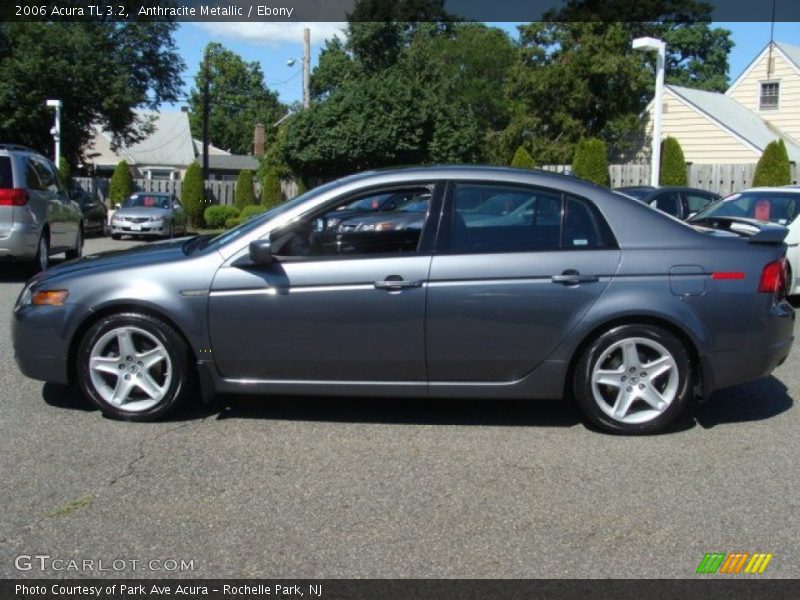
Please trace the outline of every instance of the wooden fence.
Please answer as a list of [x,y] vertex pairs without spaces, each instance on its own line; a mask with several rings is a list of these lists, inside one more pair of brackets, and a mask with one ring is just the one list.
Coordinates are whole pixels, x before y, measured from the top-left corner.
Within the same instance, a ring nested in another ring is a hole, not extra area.
[[[135,179],[134,183],[136,190],[144,192],[159,192],[175,194],[179,199],[181,195],[181,180]],[[223,205],[234,205],[236,181],[208,181],[205,185],[207,191],[214,202]],[[110,180],[106,178],[77,177],[72,180],[83,189],[100,197],[104,202],[108,201]],[[297,195],[297,183],[292,180],[281,180],[281,186],[282,192],[285,199],[291,198]],[[261,186],[260,182],[255,182],[254,186],[256,197],[260,198]]]
[[[755,164],[692,164],[687,166],[687,180],[689,186],[714,192],[723,196],[751,187],[755,171]],[[650,185],[650,164],[625,164],[623,165],[609,165],[609,171],[612,188],[626,186]],[[548,171],[571,174],[571,165],[544,165],[543,169]],[[797,184],[800,173],[796,164],[791,164],[791,179],[793,184]]]
[[[723,196],[751,187],[755,170],[755,164],[687,164],[687,178],[689,186],[712,191]],[[609,165],[611,187],[650,185],[650,164]],[[206,188],[214,202],[223,205],[234,204],[236,181],[208,181]],[[134,182],[137,190],[141,191],[174,193],[179,198],[181,194],[181,182],[176,180],[159,180],[137,179]],[[102,178],[74,178],[75,182],[85,190],[96,194],[105,201],[108,199],[109,180]],[[293,198],[297,193],[297,183],[292,180],[281,180],[281,186],[284,198]],[[547,171],[571,174],[571,165],[543,165],[542,169]],[[791,164],[791,183],[797,184],[800,173],[797,165]],[[256,197],[260,197],[260,181],[254,184]]]

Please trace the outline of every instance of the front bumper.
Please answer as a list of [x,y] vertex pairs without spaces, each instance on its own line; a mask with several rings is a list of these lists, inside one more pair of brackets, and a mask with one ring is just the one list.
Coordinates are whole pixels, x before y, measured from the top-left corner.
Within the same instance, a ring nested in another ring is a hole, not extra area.
[[79,305],[67,305],[57,307],[28,305],[15,308],[12,320],[12,339],[15,360],[22,373],[28,377],[44,381],[63,384],[69,383],[69,341],[74,330],[73,324],[77,321],[78,315],[84,312],[85,308]]
[[111,226],[111,233],[121,235],[150,236],[163,236],[169,233],[169,223],[165,222],[150,222],[138,223],[118,222],[112,221]]

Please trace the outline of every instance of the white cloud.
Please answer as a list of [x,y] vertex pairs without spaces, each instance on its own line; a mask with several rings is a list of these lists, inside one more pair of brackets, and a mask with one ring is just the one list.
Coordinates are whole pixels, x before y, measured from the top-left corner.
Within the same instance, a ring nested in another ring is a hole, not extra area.
[[204,30],[214,37],[232,39],[260,45],[277,46],[288,44],[301,44],[303,39],[303,28],[310,28],[311,43],[316,46],[335,36],[344,37],[342,31],[347,25],[343,22],[235,22],[197,22],[191,24]]

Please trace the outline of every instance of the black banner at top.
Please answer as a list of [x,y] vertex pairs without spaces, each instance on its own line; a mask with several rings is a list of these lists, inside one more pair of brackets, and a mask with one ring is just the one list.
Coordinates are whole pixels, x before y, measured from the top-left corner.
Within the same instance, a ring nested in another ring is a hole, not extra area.
[[[387,9],[376,12],[397,20],[424,21],[437,19],[443,13],[456,20],[492,22],[528,22],[546,19],[566,21],[662,21],[687,20],[687,15],[709,21],[800,21],[800,3],[796,0],[776,0],[772,2],[756,2],[752,0],[491,0],[428,0],[368,0],[372,5],[386,1]],[[126,21],[139,20],[269,22],[341,22],[352,19],[374,20],[375,11],[355,11],[359,0],[1,0],[0,21]]]

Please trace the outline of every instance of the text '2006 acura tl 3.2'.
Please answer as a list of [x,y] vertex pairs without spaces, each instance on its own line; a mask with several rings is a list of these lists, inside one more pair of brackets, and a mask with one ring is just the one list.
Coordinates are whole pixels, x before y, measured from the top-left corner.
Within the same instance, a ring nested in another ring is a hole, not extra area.
[[[688,225],[629,198],[576,179],[553,174],[503,168],[454,166],[398,169],[356,175],[323,185],[221,235],[177,240],[65,262],[32,278],[24,287],[13,313],[15,359],[25,375],[42,380],[75,385],[106,414],[129,420],[152,420],[168,414],[183,400],[232,393],[480,398],[575,399],[590,422],[608,432],[639,433],[659,431],[677,418],[693,397],[707,398],[714,390],[764,377],[785,360],[793,342],[794,311],[785,299],[785,227],[739,218],[718,218],[713,225]],[[386,209],[386,198],[400,198],[397,208],[420,206],[413,219]]]

